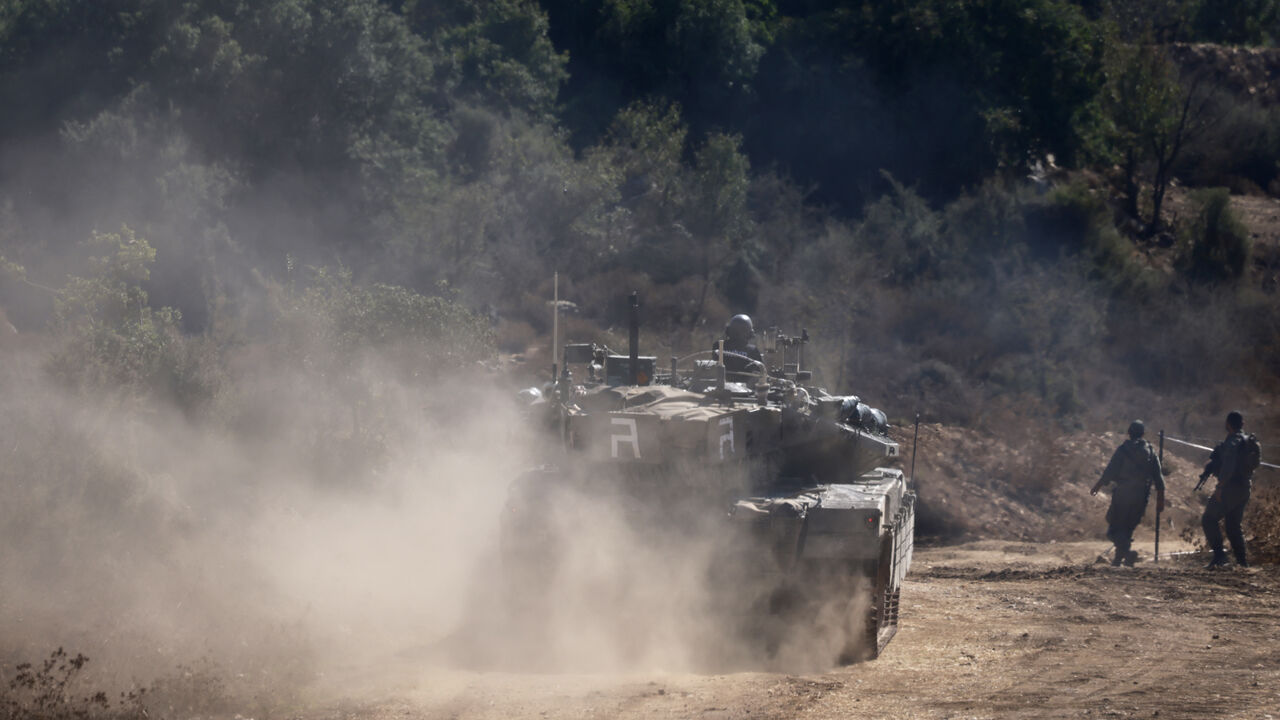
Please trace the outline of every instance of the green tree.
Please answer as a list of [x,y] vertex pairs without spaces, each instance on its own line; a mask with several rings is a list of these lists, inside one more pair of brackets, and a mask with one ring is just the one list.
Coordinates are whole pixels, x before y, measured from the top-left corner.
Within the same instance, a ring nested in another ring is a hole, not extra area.
[[567,54],[556,49],[549,38],[547,14],[532,0],[406,0],[393,4],[405,18],[415,33],[428,41],[440,59],[436,67],[437,84],[459,99],[504,111],[521,111],[540,118],[550,118],[561,85],[566,78]]
[[333,272],[322,268],[311,270],[312,278],[285,308],[282,317],[290,331],[301,332],[293,340],[301,347],[322,348],[333,366],[352,373],[368,355],[380,355],[391,360],[406,379],[425,373],[436,377],[486,358],[492,352],[492,332],[483,319],[461,305],[445,297],[423,295],[403,287],[378,283],[363,285],[355,283],[350,270],[343,268]]
[[[1115,46],[1109,64],[1108,80],[1101,98],[1106,121],[1102,135],[1103,154],[1119,161],[1125,211],[1133,218],[1144,220],[1147,234],[1153,234],[1163,229],[1162,215],[1164,199],[1177,162],[1186,147],[1212,123],[1210,94],[1205,83],[1198,77],[1184,84],[1175,65],[1161,46],[1148,44]],[[1144,219],[1140,202],[1144,179],[1150,184],[1150,215]]]
[[570,55],[566,116],[584,144],[593,143],[606,133],[616,113],[636,102],[659,99],[679,104],[697,135],[718,127],[734,127],[748,110],[752,85],[770,28],[771,4],[738,0],[544,0],[551,22],[551,38]]
[[1205,0],[1100,0],[1102,18],[1113,26],[1118,35],[1118,40],[1125,43],[1155,42],[1159,43],[1184,42],[1194,39],[1196,31],[1195,25],[1197,13],[1205,5]]
[[117,233],[94,233],[87,244],[91,254],[86,275],[70,277],[56,297],[55,332],[62,342],[50,358],[49,368],[55,376],[80,389],[113,393],[129,400],[152,396],[176,401],[189,411],[210,398],[214,389],[208,376],[200,373],[200,360],[179,329],[180,313],[171,307],[151,307],[145,288],[157,251],[127,226]]
[[[8,2],[0,33],[0,104],[11,110],[0,115],[6,162],[0,165],[0,194],[39,198],[17,205],[22,224],[40,225],[49,244],[75,242],[86,226],[147,225],[160,251],[149,289],[160,304],[181,307],[189,330],[204,329],[225,287],[249,281],[228,274],[302,248],[368,265],[405,224],[400,210],[438,191],[453,169],[447,151],[455,133],[449,112],[461,87],[440,70],[453,60],[412,32],[402,17],[375,0],[291,0],[184,2],[133,0],[20,2]],[[504,94],[472,85],[466,93],[495,98]],[[554,88],[541,92],[539,103],[554,95]]]
[[884,2],[849,2],[784,4],[775,41],[764,58],[756,85],[759,101],[743,134],[756,166],[775,163],[791,171],[802,185],[817,184],[816,197],[851,214],[889,190],[879,172],[885,169],[934,201],[945,201],[1002,169],[1021,169],[1030,159],[1052,153],[1060,164],[1074,165],[1082,161],[1083,135],[1094,111],[1092,102],[1102,82],[1103,35],[1074,3],[1058,0],[983,0],[963,3],[946,0],[891,0]]
[[618,112],[610,128],[604,147],[612,162],[623,174],[622,181],[627,188],[623,201],[634,200],[654,193],[666,200],[678,191],[684,152],[688,131],[683,122],[679,105],[674,103],[636,102]]
[[1194,19],[1196,39],[1224,44],[1255,45],[1273,44],[1280,40],[1280,3],[1275,0],[1200,0],[1199,7]]

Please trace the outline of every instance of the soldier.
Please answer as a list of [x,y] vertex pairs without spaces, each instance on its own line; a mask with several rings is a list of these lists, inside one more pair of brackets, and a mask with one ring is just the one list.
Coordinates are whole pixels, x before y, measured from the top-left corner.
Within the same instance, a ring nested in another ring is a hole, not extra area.
[[1227,565],[1220,522],[1225,524],[1225,531],[1238,565],[1247,568],[1246,551],[1242,528],[1242,519],[1250,496],[1252,475],[1260,461],[1260,450],[1255,437],[1243,433],[1243,416],[1234,410],[1227,415],[1225,424],[1228,435],[1213,451],[1200,477],[1201,485],[1211,475],[1217,475],[1218,482],[1202,516],[1202,524],[1207,542],[1213,551],[1213,556],[1207,567],[1212,570]]
[[738,372],[743,373],[759,371],[760,366],[751,362],[763,363],[763,356],[757,347],[751,342],[754,335],[753,322],[747,314],[739,314],[732,317],[725,326],[724,333],[725,367],[730,372]]
[[1145,427],[1141,420],[1135,420],[1128,428],[1129,439],[1117,448],[1100,478],[1089,493],[1096,495],[1103,486],[1109,483],[1116,484],[1106,518],[1109,524],[1107,536],[1115,545],[1115,554],[1112,561],[1113,567],[1122,564],[1131,566],[1137,561],[1137,552],[1130,549],[1133,532],[1144,516],[1151,486],[1157,489],[1157,512],[1163,511],[1165,487],[1158,456],[1150,444],[1143,439]]

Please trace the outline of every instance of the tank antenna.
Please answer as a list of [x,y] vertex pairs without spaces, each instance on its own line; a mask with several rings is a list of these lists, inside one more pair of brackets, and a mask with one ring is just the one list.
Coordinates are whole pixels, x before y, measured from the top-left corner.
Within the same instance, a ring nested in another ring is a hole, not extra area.
[[915,483],[915,470],[916,450],[918,442],[918,434],[920,419],[918,411],[915,416],[914,424],[912,453],[910,475],[911,481],[914,486]]
[[629,384],[633,386],[639,385],[639,362],[638,358],[639,352],[639,325],[640,321],[639,312],[639,299],[637,291],[633,291],[629,299]]
[[559,305],[558,296],[558,271],[553,274],[553,319],[552,348],[553,353],[552,374],[552,381],[554,382],[558,379],[559,351],[558,328]]
[[716,389],[722,393],[725,389],[726,378],[725,359],[725,351],[724,353],[725,340],[721,339],[715,343],[717,357],[716,376]]

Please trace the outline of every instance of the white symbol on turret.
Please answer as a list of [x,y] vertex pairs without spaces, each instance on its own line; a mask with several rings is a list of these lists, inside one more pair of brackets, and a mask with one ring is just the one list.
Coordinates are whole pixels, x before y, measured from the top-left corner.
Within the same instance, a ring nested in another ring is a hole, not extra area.
[[719,446],[719,453],[722,460],[726,458],[725,446],[728,445],[728,454],[733,456],[736,452],[734,444],[733,421],[733,417],[727,417],[719,420],[719,424],[722,429]]
[[616,433],[611,436],[611,453],[613,458],[619,458],[619,446],[623,443],[629,443],[632,447],[634,459],[640,459],[641,456],[638,442],[638,433],[636,420],[633,418],[611,418],[611,425],[620,425],[627,428],[627,432],[620,434]]

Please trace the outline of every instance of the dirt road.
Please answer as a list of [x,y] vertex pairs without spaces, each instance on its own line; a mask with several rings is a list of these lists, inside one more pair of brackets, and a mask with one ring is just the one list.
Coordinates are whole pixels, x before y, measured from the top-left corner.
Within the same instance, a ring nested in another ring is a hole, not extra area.
[[303,714],[316,718],[663,718],[990,718],[1039,717],[1280,718],[1280,567],[1205,572],[1201,558],[1171,558],[1126,569],[1093,562],[1104,543],[1020,544],[986,541],[962,546],[919,550],[904,592],[903,627],[880,660],[810,675],[752,672],[706,675],[649,671],[623,675],[482,673],[434,666],[405,668],[359,700],[328,701]]

